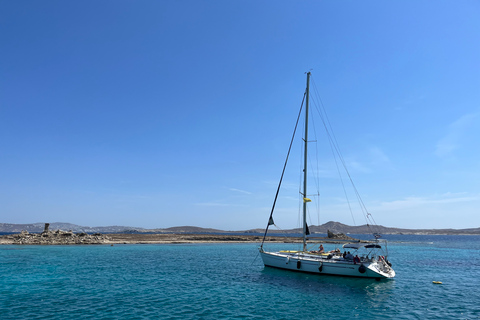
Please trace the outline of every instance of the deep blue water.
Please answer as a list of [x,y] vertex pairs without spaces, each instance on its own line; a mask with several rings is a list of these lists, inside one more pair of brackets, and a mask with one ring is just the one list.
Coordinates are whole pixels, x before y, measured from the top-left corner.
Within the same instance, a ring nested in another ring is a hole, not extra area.
[[[418,236],[396,235],[389,237],[389,257],[398,276],[393,280],[379,281],[367,279],[347,278],[296,273],[263,267],[257,250],[258,244],[129,245],[99,246],[0,246],[0,319],[260,319],[353,319],[378,318],[411,319],[480,319],[480,236]],[[267,249],[296,248],[296,245],[270,244]],[[431,284],[433,280],[442,281],[442,285]],[[331,245],[325,244],[327,251]]]

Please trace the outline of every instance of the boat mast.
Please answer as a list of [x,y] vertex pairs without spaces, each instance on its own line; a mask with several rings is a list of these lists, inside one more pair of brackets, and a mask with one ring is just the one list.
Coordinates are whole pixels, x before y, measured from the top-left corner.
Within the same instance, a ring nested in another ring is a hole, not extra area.
[[306,96],[305,122],[304,150],[304,166],[303,173],[304,171],[303,198],[303,251],[307,251],[307,238],[306,240],[307,232],[307,201],[308,203],[307,194],[307,157],[308,135],[308,124],[309,102],[309,85],[311,72],[307,72]]

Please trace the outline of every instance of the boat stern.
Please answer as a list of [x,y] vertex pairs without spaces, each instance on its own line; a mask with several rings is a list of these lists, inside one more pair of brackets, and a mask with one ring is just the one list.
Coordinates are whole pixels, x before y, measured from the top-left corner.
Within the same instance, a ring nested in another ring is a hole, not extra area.
[[380,279],[381,278],[385,278],[390,279],[394,278],[396,274],[392,267],[390,266],[386,263],[382,261],[378,261],[369,265],[368,265],[367,269],[371,272],[378,275]]

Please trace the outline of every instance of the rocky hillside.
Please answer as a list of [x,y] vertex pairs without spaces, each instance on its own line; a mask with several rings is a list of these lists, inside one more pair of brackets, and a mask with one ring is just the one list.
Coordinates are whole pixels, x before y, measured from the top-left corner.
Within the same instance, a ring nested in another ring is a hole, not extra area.
[[[381,226],[376,226],[373,230],[373,232],[377,232],[381,234],[446,234],[444,235],[453,234],[461,235],[474,234],[480,234],[480,228],[458,229],[411,229],[393,228]],[[327,233],[327,229],[334,232],[350,233],[355,234],[371,234],[370,228],[366,225],[356,226],[350,226],[337,222],[331,221],[319,226],[309,226],[310,232],[323,233]]]
[[[90,233],[122,233],[126,231],[130,231],[141,232],[146,229],[139,228],[120,226],[94,227],[81,226],[69,223],[55,222],[50,224],[50,230],[61,230],[66,231],[70,230],[77,233],[79,232]],[[5,233],[18,233],[22,231],[27,231],[33,233],[39,233],[44,231],[45,223],[41,223],[23,224],[16,224],[0,223],[0,232]]]
[[[57,223],[50,223],[50,230],[61,230],[65,231],[69,230],[76,233],[106,233],[174,233],[178,234],[187,233],[203,233],[207,234],[228,233],[263,233],[265,229],[256,229],[237,231],[229,231],[191,226],[185,226],[165,228],[151,229],[123,226],[89,227],[66,223]],[[383,234],[433,234],[480,235],[480,228],[458,229],[406,229],[377,226],[373,231]],[[371,234],[370,228],[367,225],[355,226],[346,225],[338,222],[331,221],[319,226],[309,226],[310,233],[315,233],[326,234],[328,230],[335,233],[354,234]],[[40,233],[44,231],[44,223],[22,224],[14,224],[0,223],[0,233],[19,233],[22,231],[27,231],[31,233]],[[291,229],[282,231],[285,233],[301,233],[301,229]]]

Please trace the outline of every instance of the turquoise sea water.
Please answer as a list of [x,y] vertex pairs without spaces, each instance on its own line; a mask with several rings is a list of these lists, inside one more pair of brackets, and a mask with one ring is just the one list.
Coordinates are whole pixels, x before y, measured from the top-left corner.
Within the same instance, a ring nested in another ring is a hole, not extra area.
[[[408,236],[390,236],[389,256],[397,275],[396,279],[383,281],[304,274],[264,268],[257,253],[258,244],[130,245],[98,246],[0,246],[0,319],[308,319],[377,319],[381,318],[404,319],[480,319],[480,236]],[[281,244],[270,244],[267,249],[293,248],[297,246]],[[431,284],[433,280],[442,281],[442,285]]]

